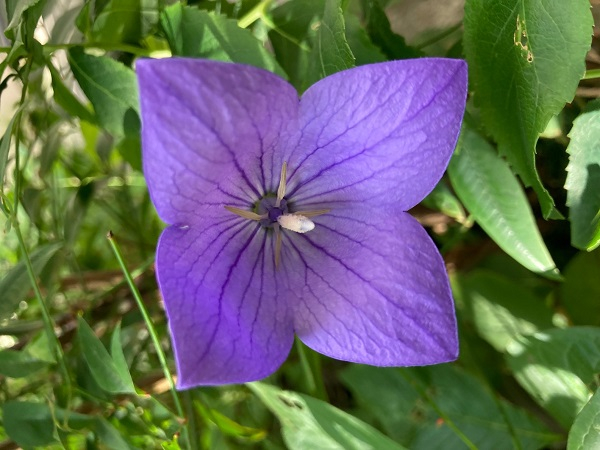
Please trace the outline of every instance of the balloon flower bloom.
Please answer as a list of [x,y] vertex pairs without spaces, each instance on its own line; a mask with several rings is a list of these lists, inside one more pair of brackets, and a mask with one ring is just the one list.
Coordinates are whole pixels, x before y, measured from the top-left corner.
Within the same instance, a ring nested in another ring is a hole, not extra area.
[[416,59],[361,66],[323,78],[300,96],[288,82],[272,73],[245,65],[194,59],[139,60],[137,66],[141,103],[143,166],[151,198],[162,220],[171,225],[161,235],[157,250],[156,271],[169,322],[177,366],[179,388],[253,381],[271,375],[286,359],[296,334],[309,348],[335,359],[380,366],[408,366],[434,364],[456,359],[458,352],[456,321],[448,278],[441,256],[425,230],[406,212],[423,199],[442,177],[455,146],[463,116],[467,87],[467,69],[464,61],[448,59]]

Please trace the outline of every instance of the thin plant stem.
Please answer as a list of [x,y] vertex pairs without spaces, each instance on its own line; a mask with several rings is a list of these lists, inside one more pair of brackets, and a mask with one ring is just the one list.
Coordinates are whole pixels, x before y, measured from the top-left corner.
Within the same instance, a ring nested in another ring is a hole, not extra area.
[[595,79],[600,78],[600,69],[590,69],[592,70],[587,70],[584,75],[583,79],[587,80],[590,79]]
[[28,276],[36,298],[41,308],[44,327],[46,333],[49,341],[54,348],[54,352],[59,366],[63,376],[63,380],[67,389],[67,404],[70,405],[72,390],[70,376],[65,362],[63,349],[54,331],[54,325],[48,308],[44,300],[37,282],[35,274],[18,222],[13,221],[12,225],[18,240],[19,246],[22,252]]
[[321,366],[320,355],[314,352],[308,352],[304,344],[297,338],[295,338],[295,343],[297,351],[299,355],[302,369],[307,386],[310,395],[322,400],[328,402],[328,397],[323,380]]
[[238,20],[238,26],[242,28],[246,28],[253,24],[256,21],[263,18],[265,10],[267,9],[272,0],[264,0],[259,3],[246,14]]
[[[159,339],[153,323],[146,309],[139,292],[129,271],[126,266],[119,247],[113,234],[110,230],[107,235],[108,240],[127,282],[139,308],[152,340],[162,369],[165,377],[169,384],[177,414],[182,418],[186,417],[184,413],[183,408],[176,390],[174,381],[167,364],[165,355],[161,347]],[[182,436],[188,447],[192,449],[186,424],[183,430]]]

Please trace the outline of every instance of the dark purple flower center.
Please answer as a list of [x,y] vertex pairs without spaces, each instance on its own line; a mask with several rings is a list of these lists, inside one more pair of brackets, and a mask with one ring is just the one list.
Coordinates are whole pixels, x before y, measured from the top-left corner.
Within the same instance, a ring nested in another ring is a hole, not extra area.
[[261,225],[265,227],[272,227],[274,223],[277,223],[277,219],[281,216],[289,213],[286,199],[282,199],[279,206],[275,206],[276,202],[276,198],[271,196],[265,196],[257,203],[256,212],[260,215],[267,214],[267,218],[260,221]]

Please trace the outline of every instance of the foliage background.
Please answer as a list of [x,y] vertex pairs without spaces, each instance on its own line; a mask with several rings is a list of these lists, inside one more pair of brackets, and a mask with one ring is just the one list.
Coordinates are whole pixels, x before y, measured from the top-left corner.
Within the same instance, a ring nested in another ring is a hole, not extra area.
[[[0,7],[1,107],[0,173],[3,226],[0,236],[0,448],[143,449],[293,448],[479,449],[600,448],[600,250],[600,101],[600,46],[588,0],[476,0],[437,2],[367,0],[215,1],[112,0],[6,0]],[[153,272],[154,248],[162,227],[149,200],[141,170],[137,84],[132,68],[137,57],[163,57],[181,55],[246,63],[269,69],[289,79],[300,92],[325,75],[353,66],[387,60],[431,56],[465,57],[470,67],[470,94],[462,136],[445,178],[414,213],[441,248],[451,277],[459,321],[462,354],[456,363],[420,368],[377,368],[332,361],[298,344],[283,367],[265,382],[176,392],[171,389],[172,354]]]

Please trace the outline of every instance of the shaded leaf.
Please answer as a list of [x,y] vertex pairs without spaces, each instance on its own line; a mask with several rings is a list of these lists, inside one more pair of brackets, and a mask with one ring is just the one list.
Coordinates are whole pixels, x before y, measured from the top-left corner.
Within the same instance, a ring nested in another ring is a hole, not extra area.
[[505,161],[498,157],[489,143],[469,126],[464,124],[459,149],[452,158],[448,170],[452,184],[458,196],[477,222],[498,245],[503,250],[528,269],[551,278],[558,278],[558,271],[543,241],[534,219],[533,213],[522,188]]
[[416,58],[423,56],[423,53],[407,45],[405,39],[392,31],[390,23],[384,10],[379,0],[361,0],[364,13],[366,20],[366,30],[372,41],[390,60]]
[[287,446],[291,449],[337,449],[341,450],[362,448],[383,449],[402,449],[403,447],[388,438],[375,429],[344,412],[322,401],[290,391],[284,391],[274,386],[256,382],[246,384],[259,398],[271,412],[277,416],[282,426],[282,435]]
[[567,101],[572,100],[578,83],[585,71],[585,56],[590,46],[593,21],[588,0],[549,1],[545,0],[471,0],[466,3],[464,26],[464,48],[470,71],[470,79],[474,84],[476,92],[475,98],[480,107],[485,124],[498,143],[501,154],[506,155],[511,164],[527,186],[532,186],[537,193],[545,217],[561,218],[554,206],[554,202],[543,186],[535,168],[535,148],[539,134],[543,132],[551,117],[559,112]]
[[177,3],[166,8],[161,17],[161,25],[166,35],[174,55],[200,57],[214,60],[234,62],[248,64],[274,72],[285,78],[285,73],[275,59],[249,31],[238,26],[237,21],[221,16]]
[[567,446],[567,450],[584,450],[600,448],[600,392],[598,389],[590,400],[577,416],[569,432]]
[[600,291],[600,249],[590,253],[585,252],[581,252],[572,259],[567,266],[564,273],[565,280],[560,287],[560,302],[573,322],[578,325],[589,325],[600,326],[600,310],[599,306]]
[[134,386],[134,385],[123,350],[121,340],[121,324],[118,323],[113,332],[111,339],[111,344],[110,351],[113,362],[121,380],[125,380],[127,385]]
[[[15,30],[23,19],[26,11],[40,3],[36,9],[40,13],[33,19],[37,20],[46,1],[47,0],[6,0],[6,9],[7,17],[9,22],[3,32],[9,39],[13,40],[15,36],[14,30]],[[33,33],[33,28],[30,32]]]
[[[533,450],[561,438],[546,429],[541,423],[524,411],[494,397],[490,390],[476,378],[462,370],[449,365],[441,365],[418,369],[398,369],[353,365],[343,370],[342,379],[349,388],[360,405],[380,423],[386,432],[406,446],[415,450],[441,450],[466,447],[458,435],[440,416],[440,410],[452,423],[479,450],[513,449],[517,439],[521,448]],[[421,393],[428,392],[431,396],[431,404]]]
[[99,13],[96,17],[91,29],[91,40],[105,44],[108,43],[123,43],[136,44],[158,23],[158,0],[110,0]]
[[24,351],[2,350],[0,353],[0,374],[12,378],[20,378],[28,376],[44,368],[48,367],[48,363],[37,358]]
[[344,14],[346,38],[352,54],[355,58],[356,66],[386,61],[385,55],[381,52],[379,48],[372,43],[368,35],[357,17],[351,14]]
[[435,187],[431,193],[421,202],[429,208],[437,210],[448,216],[453,218],[460,223],[464,223],[466,219],[465,211],[460,202],[457,198],[451,191],[442,179]]
[[9,401],[2,406],[3,425],[5,430],[9,437],[21,446],[26,447],[46,446],[56,442],[56,438],[54,437],[55,427],[51,413],[47,404],[43,403],[24,402],[16,401]]
[[52,63],[48,62],[47,66],[50,72],[52,79],[52,86],[54,93],[53,99],[68,113],[72,116],[77,117],[90,123],[95,123],[95,118],[91,111],[79,102],[70,89],[65,86],[59,73]]
[[569,429],[578,413],[588,401],[595,377],[600,370],[600,329],[589,327],[573,327],[565,329],[553,329],[530,336],[517,338],[508,345],[506,359],[516,378],[523,388],[565,428]]
[[14,132],[15,124],[19,123],[19,117],[20,117],[23,106],[20,106],[15,112],[13,116],[8,124],[4,134],[0,140],[0,186],[3,186],[4,182],[4,177],[10,149],[11,144],[12,136]]
[[310,60],[308,76],[305,82],[305,89],[317,81],[329,75],[355,66],[354,57],[346,40],[344,17],[341,6],[341,0],[331,0],[325,2],[325,6],[322,20],[317,24],[318,28],[313,44],[312,50],[310,56]]
[[[20,261],[6,273],[0,281],[0,318],[5,318],[14,313],[21,301],[25,300],[27,294],[32,288],[24,261]],[[59,242],[46,244],[40,247],[30,255],[31,262],[35,276],[39,275],[42,270],[55,253],[61,248],[63,244]]]
[[129,374],[123,376],[122,371],[111,357],[101,342],[90,327],[83,318],[78,317],[78,337],[82,350],[83,357],[86,362],[95,381],[105,391],[113,394],[120,393],[135,393],[135,388]]
[[116,61],[107,57],[94,56],[84,53],[83,49],[76,47],[69,50],[68,55],[72,71],[80,86],[92,104],[99,124],[116,137],[120,138],[129,135],[139,135],[140,126],[137,81],[134,73],[131,69]]
[[583,250],[592,250],[600,245],[600,100],[596,100],[588,105],[587,111],[576,119],[569,135],[571,139],[567,149],[570,156],[567,168],[568,173],[565,185],[567,192],[567,206],[569,206],[569,220],[571,224],[571,241],[572,245]]

